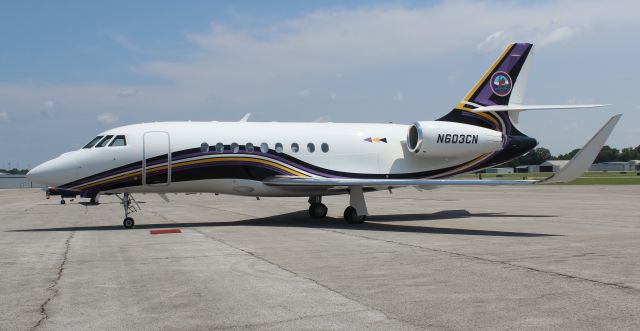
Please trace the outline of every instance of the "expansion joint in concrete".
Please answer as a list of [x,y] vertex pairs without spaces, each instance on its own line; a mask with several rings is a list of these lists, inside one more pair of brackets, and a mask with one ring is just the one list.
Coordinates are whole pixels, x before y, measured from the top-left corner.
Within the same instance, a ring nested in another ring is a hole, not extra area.
[[356,234],[350,234],[336,230],[324,229],[323,230],[341,234],[346,236],[357,237],[364,239],[379,241],[402,246],[426,250],[439,253],[443,253],[451,255],[465,258],[479,261],[505,265],[516,268],[551,275],[558,276],[570,279],[589,282],[594,284],[612,287],[624,290],[632,290],[636,291],[639,289],[629,286],[612,282],[607,282],[568,274],[531,267],[513,263],[511,262],[485,258],[477,256],[440,249],[405,243],[384,239],[375,238]]

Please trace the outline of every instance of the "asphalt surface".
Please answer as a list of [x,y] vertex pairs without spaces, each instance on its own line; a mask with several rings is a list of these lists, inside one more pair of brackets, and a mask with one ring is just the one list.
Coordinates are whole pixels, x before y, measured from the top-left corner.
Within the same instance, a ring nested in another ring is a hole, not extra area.
[[[411,329],[483,330],[508,329],[640,329],[640,186],[545,186],[541,187],[450,187],[424,192],[408,189],[367,194],[370,217],[364,225],[347,225],[340,217],[348,201],[347,196],[324,198],[330,215],[322,220],[308,218],[306,198],[253,198],[210,195],[169,195],[169,204],[156,195],[137,195],[143,212],[135,214],[136,229],[122,230],[122,210],[115,198],[103,197],[98,207],[72,202],[60,206],[57,199],[45,200],[41,190],[0,190],[0,330],[57,329]],[[181,229],[181,233],[151,235],[150,230]]]

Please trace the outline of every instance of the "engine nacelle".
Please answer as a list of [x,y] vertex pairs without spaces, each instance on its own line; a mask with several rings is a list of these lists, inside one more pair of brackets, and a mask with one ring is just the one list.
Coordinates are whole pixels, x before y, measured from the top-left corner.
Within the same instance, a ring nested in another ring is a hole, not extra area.
[[415,122],[409,129],[407,137],[407,147],[409,151],[413,152],[422,157],[446,157],[473,156],[496,151],[502,150],[503,146],[503,138],[502,133],[494,130],[466,124],[442,121],[425,121],[421,122]]

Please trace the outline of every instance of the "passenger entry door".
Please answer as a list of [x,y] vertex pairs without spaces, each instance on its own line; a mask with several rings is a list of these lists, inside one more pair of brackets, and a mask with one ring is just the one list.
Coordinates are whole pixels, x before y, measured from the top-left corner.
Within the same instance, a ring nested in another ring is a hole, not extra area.
[[171,181],[171,162],[170,137],[168,132],[158,131],[145,132],[143,136],[143,163],[142,167],[143,171],[143,185],[148,185],[159,186],[168,185]]

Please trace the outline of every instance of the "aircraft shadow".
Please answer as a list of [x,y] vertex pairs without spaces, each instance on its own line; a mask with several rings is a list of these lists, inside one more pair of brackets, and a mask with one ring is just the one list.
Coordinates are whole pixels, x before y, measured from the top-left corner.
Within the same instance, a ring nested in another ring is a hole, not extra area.
[[[516,237],[536,237],[559,236],[552,234],[469,229],[461,228],[433,227],[386,223],[390,221],[398,221],[437,220],[475,217],[476,215],[463,210],[454,210],[452,211],[444,211],[431,214],[413,214],[373,216],[367,219],[372,221],[357,225],[346,224],[342,218],[327,217],[323,219],[311,219],[306,212],[300,211],[267,217],[223,222],[158,223],[144,224],[136,224],[136,229],[180,228],[203,227],[254,226],[267,227],[288,227],[364,231],[398,232],[409,233],[441,234],[487,236]],[[35,232],[78,231],[133,231],[124,228],[120,225],[113,225],[103,226],[84,226],[28,229],[11,230],[6,232]],[[542,215],[513,215],[513,217],[553,217]],[[479,214],[479,217],[492,217],[487,214]],[[499,213],[498,217],[509,217]]]
[[371,215],[367,217],[368,221],[382,222],[405,221],[439,220],[454,219],[461,218],[484,217],[517,218],[541,218],[558,217],[553,215],[541,215],[519,214],[491,213],[471,213],[466,210],[462,209],[460,210],[446,210],[433,213],[402,214],[382,215]]

